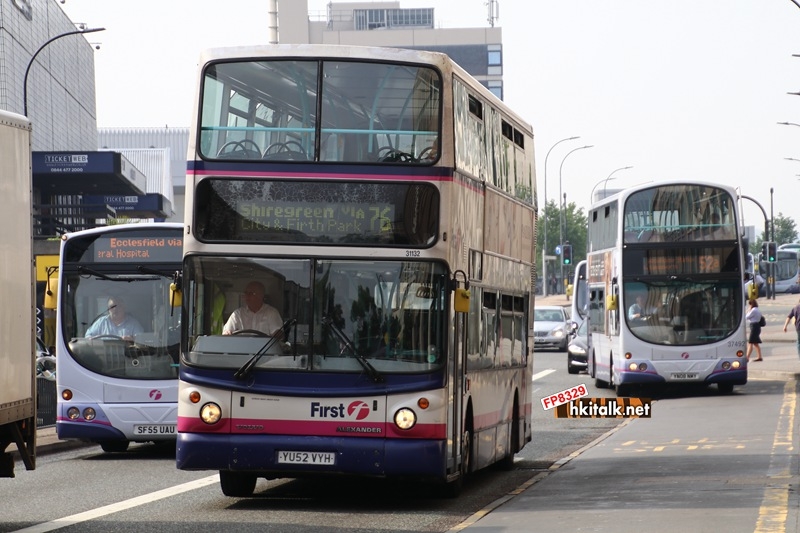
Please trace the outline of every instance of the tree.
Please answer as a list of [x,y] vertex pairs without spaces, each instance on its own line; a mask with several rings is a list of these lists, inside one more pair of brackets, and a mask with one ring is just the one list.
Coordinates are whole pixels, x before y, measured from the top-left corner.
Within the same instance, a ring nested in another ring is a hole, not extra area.
[[[778,245],[786,243],[790,243],[797,242],[798,238],[798,232],[796,228],[796,224],[794,220],[779,213],[774,219],[774,240]],[[753,253],[759,253],[763,242],[772,241],[772,235],[767,235],[762,231],[758,242],[751,243],[750,250]]]
[[773,240],[780,245],[780,244],[796,242],[798,238],[798,234],[794,220],[779,213],[774,219],[774,239],[766,239],[769,240]]
[[[586,251],[588,220],[582,208],[578,209],[574,202],[568,203],[564,212],[566,220],[565,228],[561,228],[562,219],[558,204],[553,200],[549,200],[545,206],[544,213],[540,212],[537,224],[537,234],[536,251],[537,265],[541,262],[544,239],[544,232],[545,218],[547,222],[547,255],[555,255],[555,247],[561,245],[560,238],[563,230],[564,242],[568,241],[572,246],[574,265],[586,258]],[[541,273],[541,266],[536,269]]]

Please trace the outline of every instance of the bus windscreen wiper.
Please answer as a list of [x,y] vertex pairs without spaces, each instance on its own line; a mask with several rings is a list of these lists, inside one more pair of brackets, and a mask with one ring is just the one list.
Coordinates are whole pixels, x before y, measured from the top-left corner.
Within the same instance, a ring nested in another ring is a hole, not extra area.
[[105,280],[117,282],[129,282],[146,281],[146,278],[137,277],[119,276],[113,277],[90,268],[80,265],[77,268],[81,274],[88,274]]
[[373,382],[380,383],[385,381],[384,377],[361,355],[357,351],[352,342],[344,332],[334,324],[332,318],[323,315],[322,324],[329,327],[340,341],[353,355],[355,359],[359,362]]
[[140,265],[136,267],[138,271],[142,273],[150,274],[170,279],[172,279],[174,275],[174,272],[166,273]]
[[[261,349],[260,349],[240,368],[234,373],[234,378],[239,379],[245,379],[250,373],[262,356],[266,354],[269,350],[278,340],[281,336],[275,335],[270,338]],[[285,321],[281,328],[282,336],[283,338],[288,337],[288,331],[291,326],[296,323],[296,319],[292,318]]]
[[87,273],[96,277],[107,280],[112,281],[116,281],[116,279],[90,268],[86,267],[82,265],[78,265],[78,271],[81,273]]

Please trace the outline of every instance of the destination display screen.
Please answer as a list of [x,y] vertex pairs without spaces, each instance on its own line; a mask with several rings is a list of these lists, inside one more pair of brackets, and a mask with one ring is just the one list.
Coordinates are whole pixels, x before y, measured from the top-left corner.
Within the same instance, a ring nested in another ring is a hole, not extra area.
[[85,263],[121,263],[125,262],[150,263],[181,262],[183,250],[182,245],[182,230],[177,229],[166,234],[161,232],[154,236],[151,232],[137,231],[128,231],[98,236],[89,236],[70,240],[67,249],[68,253],[67,261]]
[[326,181],[243,180],[210,178],[198,183],[196,196],[195,227],[199,240],[214,242],[236,241],[286,243],[311,243],[341,245],[412,246],[426,247],[434,243],[438,226],[439,194],[435,186],[424,183],[397,183]]
[[736,247],[731,246],[714,247],[653,249],[624,249],[624,260],[626,276],[636,276],[691,275],[709,273],[738,272],[739,266]]

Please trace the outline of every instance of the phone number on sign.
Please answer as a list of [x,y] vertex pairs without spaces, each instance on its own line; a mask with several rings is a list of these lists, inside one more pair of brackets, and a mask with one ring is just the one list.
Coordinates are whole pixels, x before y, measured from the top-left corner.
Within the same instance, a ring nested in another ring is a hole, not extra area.
[[578,398],[583,397],[588,395],[588,391],[585,385],[582,384],[545,397],[541,399],[543,409],[548,410],[560,405],[568,403]]

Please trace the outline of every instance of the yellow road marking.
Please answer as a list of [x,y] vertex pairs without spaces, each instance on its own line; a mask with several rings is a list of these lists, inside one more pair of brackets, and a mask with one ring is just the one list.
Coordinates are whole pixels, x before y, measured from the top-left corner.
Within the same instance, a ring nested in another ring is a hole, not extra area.
[[796,383],[793,379],[784,384],[784,394],[774,438],[769,468],[768,483],[765,489],[756,524],[755,533],[781,532],[785,531],[788,514],[788,504],[791,487],[791,474],[790,470],[791,458],[786,452],[792,450],[794,421],[796,409]]

